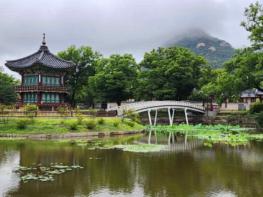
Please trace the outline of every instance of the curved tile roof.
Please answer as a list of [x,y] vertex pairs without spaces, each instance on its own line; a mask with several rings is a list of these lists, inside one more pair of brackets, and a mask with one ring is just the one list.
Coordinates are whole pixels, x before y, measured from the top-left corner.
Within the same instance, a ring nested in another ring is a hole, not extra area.
[[263,95],[263,91],[262,91],[258,89],[254,88],[253,89],[249,89],[241,92],[241,98],[247,98],[249,97],[254,98],[258,96]]
[[5,65],[12,70],[16,71],[16,70],[25,68],[30,67],[37,64],[52,68],[59,69],[66,69],[70,68],[75,67],[75,64],[73,62],[64,60],[60,58],[59,58],[50,52],[47,46],[43,43],[40,48],[37,52],[23,58],[22,58],[15,60],[11,60],[6,62]]

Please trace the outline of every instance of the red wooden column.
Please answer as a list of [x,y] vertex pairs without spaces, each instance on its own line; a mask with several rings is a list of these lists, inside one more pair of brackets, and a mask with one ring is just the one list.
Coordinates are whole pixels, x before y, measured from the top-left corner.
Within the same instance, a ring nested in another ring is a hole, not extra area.
[[37,92],[37,105],[40,105],[41,104],[41,100],[42,94],[41,92]]
[[22,93],[20,93],[21,101],[22,106],[24,103],[24,94]]

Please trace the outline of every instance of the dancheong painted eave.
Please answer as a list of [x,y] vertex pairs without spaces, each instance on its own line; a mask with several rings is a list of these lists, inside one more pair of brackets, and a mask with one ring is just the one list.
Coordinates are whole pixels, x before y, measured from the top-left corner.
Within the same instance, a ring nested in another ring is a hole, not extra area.
[[68,70],[69,69],[73,69],[75,68],[75,64],[73,62],[64,60],[60,58],[59,58],[50,52],[47,46],[46,47],[45,37],[44,37],[41,45],[38,51],[28,56],[15,60],[9,60],[4,64],[11,70],[16,71],[18,72],[26,68],[33,67],[31,66],[37,65],[46,67],[54,69],[60,69],[58,70],[64,69]]

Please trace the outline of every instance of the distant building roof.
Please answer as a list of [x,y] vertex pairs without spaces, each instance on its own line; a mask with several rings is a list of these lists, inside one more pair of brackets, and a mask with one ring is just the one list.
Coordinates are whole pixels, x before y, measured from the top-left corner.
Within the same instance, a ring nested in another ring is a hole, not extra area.
[[259,90],[255,88],[251,89],[249,89],[241,92],[241,98],[255,98],[259,96],[263,95],[263,91]]
[[75,67],[75,65],[73,62],[64,60],[55,56],[55,55],[51,53],[46,45],[45,39],[45,35],[44,35],[42,43],[38,51],[30,55],[20,59],[7,61],[5,65],[10,69],[14,71],[18,71],[28,67],[30,67],[34,65],[42,65],[50,68],[59,69],[66,69]]

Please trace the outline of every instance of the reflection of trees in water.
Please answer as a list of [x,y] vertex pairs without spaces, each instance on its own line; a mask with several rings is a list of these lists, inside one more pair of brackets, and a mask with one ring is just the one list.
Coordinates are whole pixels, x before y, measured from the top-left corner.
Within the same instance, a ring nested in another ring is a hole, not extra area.
[[[102,190],[102,188],[113,192],[117,192],[129,194],[138,185],[143,188],[145,195],[154,196],[179,196],[204,195],[208,192],[220,189],[229,191],[233,191],[239,196],[260,196],[263,192],[262,184],[263,176],[263,172],[262,165],[256,165],[248,166],[249,160],[245,162],[242,155],[246,155],[248,150],[240,148],[239,150],[224,146],[217,146],[213,149],[207,148],[198,148],[191,151],[183,151],[152,153],[130,153],[117,150],[89,150],[84,147],[38,143],[33,144],[29,143],[20,147],[21,165],[30,165],[33,163],[42,163],[43,165],[57,162],[65,164],[78,164],[85,167],[82,169],[73,171],[57,176],[54,182],[46,183],[41,183],[31,182],[24,184],[21,183],[17,190],[8,193],[12,195],[39,196],[55,195],[68,196],[73,196],[77,194],[90,195]],[[250,146],[258,155],[262,157],[262,148]],[[140,192],[137,196],[143,196]]]
[[[224,190],[233,191],[239,196],[249,197],[250,196],[262,196],[263,192],[262,184],[263,178],[263,171],[262,166],[257,168],[248,168],[244,166],[240,157],[234,150],[231,154],[225,154],[227,153],[218,146],[216,152],[212,149],[200,150],[195,150],[192,152],[187,152],[174,154],[170,153],[157,154],[153,156],[146,157],[142,157],[140,161],[140,182],[144,183],[145,193],[150,196],[161,196],[163,192],[172,196],[189,196],[198,194],[203,196],[210,191]],[[194,156],[198,154],[198,158]],[[207,157],[211,154],[211,158]]]

